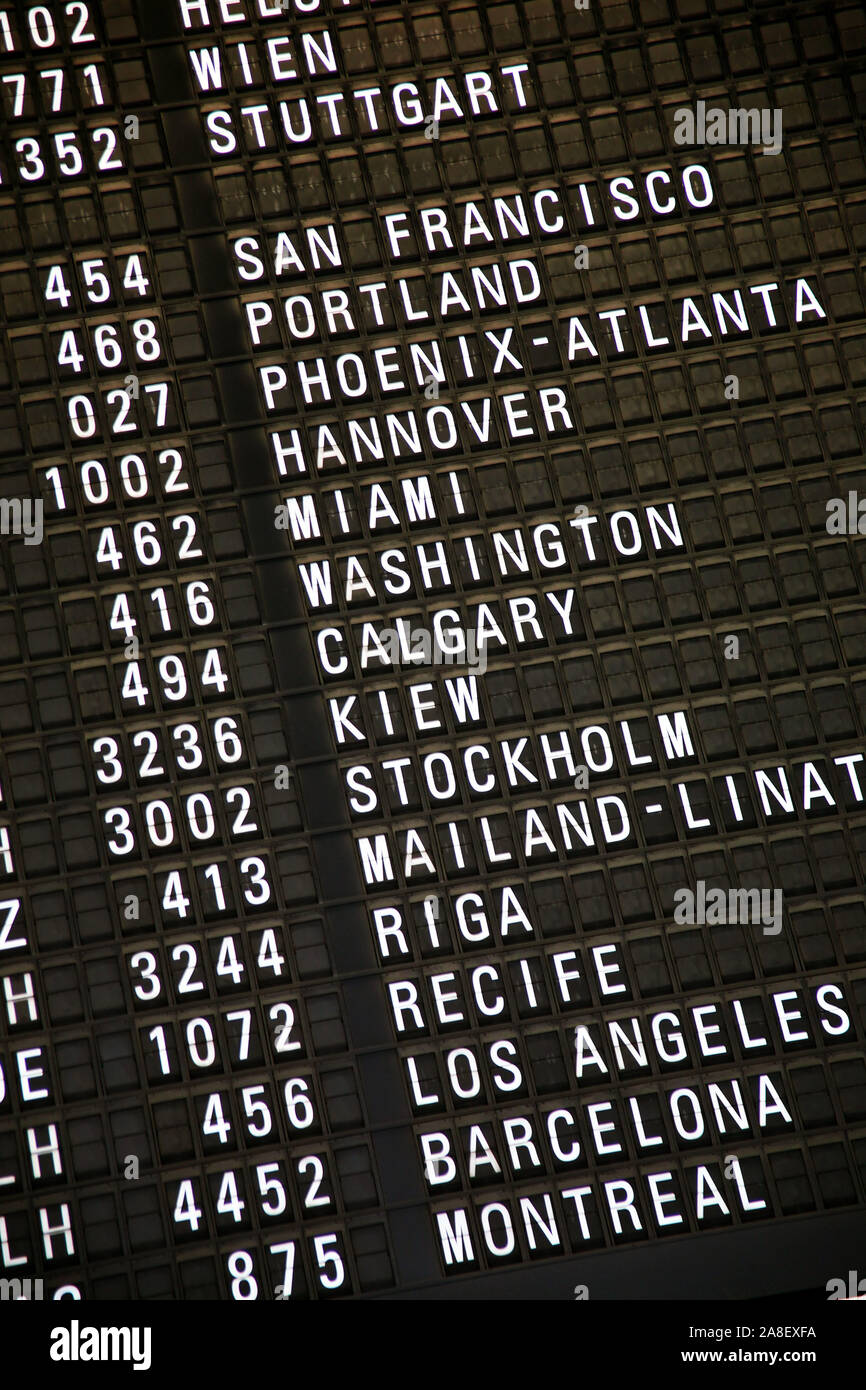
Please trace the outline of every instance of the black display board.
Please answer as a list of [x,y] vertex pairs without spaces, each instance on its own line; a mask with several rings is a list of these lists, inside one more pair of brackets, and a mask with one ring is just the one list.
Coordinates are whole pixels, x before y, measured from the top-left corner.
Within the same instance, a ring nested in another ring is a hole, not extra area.
[[849,1280],[866,1237],[866,737],[864,313],[866,17],[863,5],[686,0],[371,3],[367,0],[57,0],[0,8],[0,388],[0,1284],[6,1297],[106,1300],[757,1298]]

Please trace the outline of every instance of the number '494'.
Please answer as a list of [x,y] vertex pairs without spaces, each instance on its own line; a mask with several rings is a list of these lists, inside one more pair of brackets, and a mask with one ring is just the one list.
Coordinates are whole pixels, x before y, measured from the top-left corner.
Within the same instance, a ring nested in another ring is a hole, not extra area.
[[[180,703],[189,697],[189,683],[182,655],[169,654],[160,658],[157,663],[158,677],[162,699],[167,702]],[[203,695],[207,695],[213,691],[222,694],[229,688],[229,680],[222,663],[221,649],[215,647],[198,654],[199,668],[198,679]],[[141,707],[148,705],[150,698],[150,686],[143,681],[141,669],[144,662],[131,660],[121,663],[124,674],[121,686],[121,699]]]

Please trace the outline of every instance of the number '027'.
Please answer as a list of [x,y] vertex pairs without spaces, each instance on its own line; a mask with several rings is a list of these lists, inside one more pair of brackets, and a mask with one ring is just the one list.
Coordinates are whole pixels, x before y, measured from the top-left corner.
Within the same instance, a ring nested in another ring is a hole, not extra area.
[[[118,387],[106,391],[103,397],[109,416],[109,430],[112,435],[141,433],[140,427],[131,416],[133,398],[125,389]],[[67,413],[72,433],[77,439],[89,439],[95,437],[98,431],[98,422],[93,400],[90,396],[79,394],[68,397]],[[164,428],[168,415],[169,383],[164,381],[148,384],[142,383],[140,389],[144,401],[150,404],[155,428]]]

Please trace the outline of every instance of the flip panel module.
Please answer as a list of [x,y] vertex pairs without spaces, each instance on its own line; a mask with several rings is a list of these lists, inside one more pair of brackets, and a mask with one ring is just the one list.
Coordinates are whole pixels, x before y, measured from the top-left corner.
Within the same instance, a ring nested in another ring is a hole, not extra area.
[[0,372],[0,1287],[7,1298],[162,1300],[752,1298],[823,1285],[855,1264],[866,1234],[866,605],[866,334],[864,328],[866,13],[862,5],[718,0],[472,3],[467,0],[60,0],[0,7]]

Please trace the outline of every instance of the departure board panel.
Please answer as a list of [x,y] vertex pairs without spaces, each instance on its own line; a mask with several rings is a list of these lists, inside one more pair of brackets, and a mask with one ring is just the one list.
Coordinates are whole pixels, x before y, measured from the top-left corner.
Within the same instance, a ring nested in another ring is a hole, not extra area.
[[5,1299],[173,1301],[756,1299],[843,1281],[866,1241],[866,157],[866,12],[861,0],[778,4],[752,0],[94,0],[0,3],[0,1291]]

